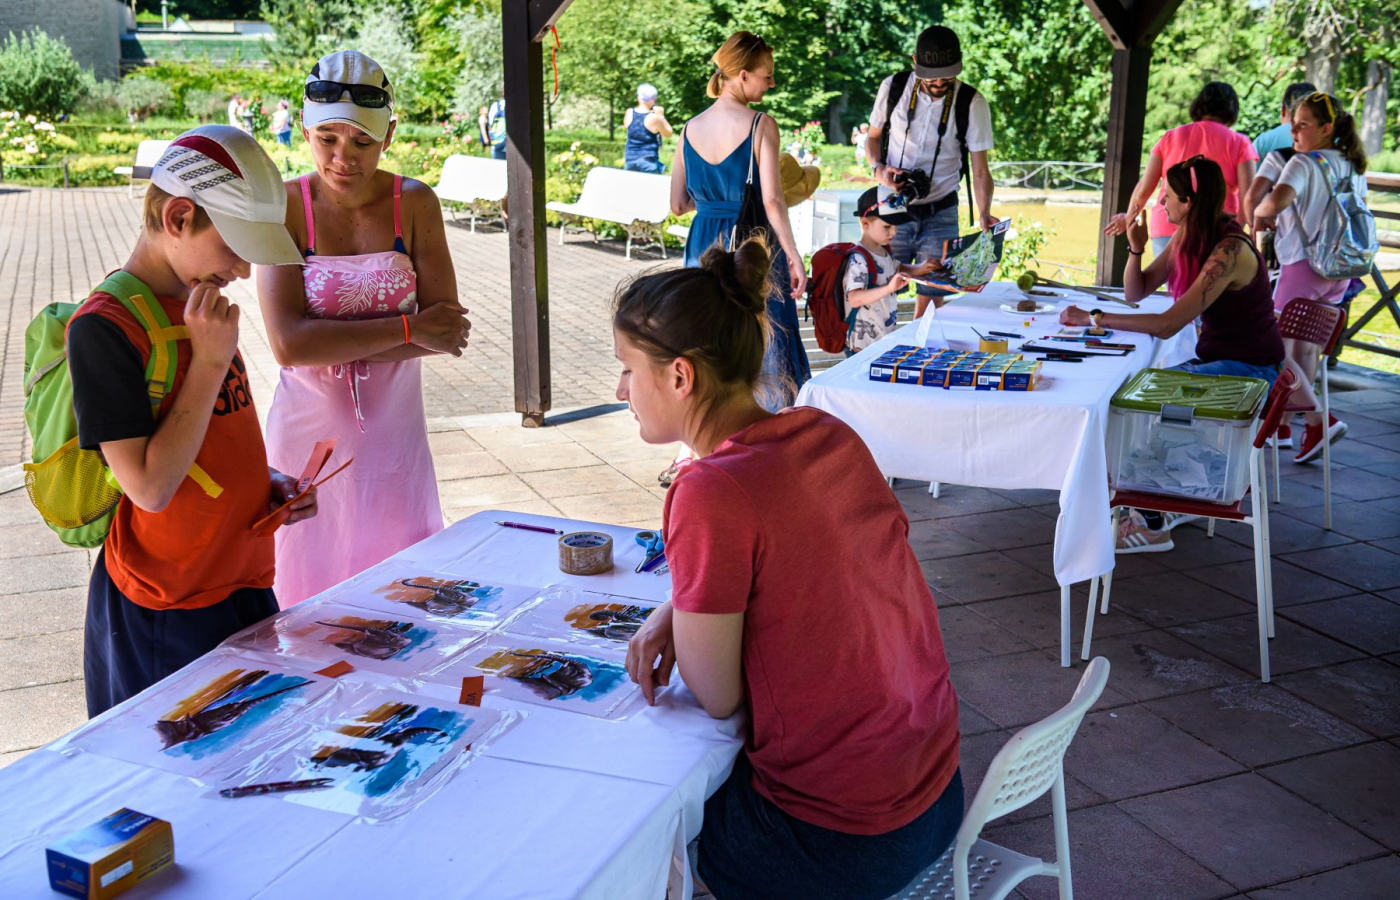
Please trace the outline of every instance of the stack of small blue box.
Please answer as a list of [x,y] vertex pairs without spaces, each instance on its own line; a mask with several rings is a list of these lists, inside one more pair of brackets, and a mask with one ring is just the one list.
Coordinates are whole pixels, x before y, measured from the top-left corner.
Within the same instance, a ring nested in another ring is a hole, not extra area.
[[1022,359],[1020,354],[940,350],[902,345],[896,345],[870,364],[869,377],[871,381],[957,389],[1019,391],[1032,391],[1040,384],[1041,362]]

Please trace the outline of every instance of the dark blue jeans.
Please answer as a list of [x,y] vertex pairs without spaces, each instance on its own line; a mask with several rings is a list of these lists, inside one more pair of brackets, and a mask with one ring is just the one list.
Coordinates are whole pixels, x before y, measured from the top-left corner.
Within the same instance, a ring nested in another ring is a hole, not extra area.
[[740,753],[730,777],[705,804],[704,821],[699,839],[697,869],[700,878],[718,900],[883,900],[900,891],[947,850],[954,840],[963,818],[964,798],[960,772],[956,772],[939,799],[909,825],[881,835],[853,835],[822,828],[789,816],[752,788],[752,770],[745,753]]
[[105,549],[98,555],[90,581],[85,625],[84,658],[85,690],[89,717],[93,717],[126,700],[212,650],[233,634],[278,612],[278,604],[271,589],[241,588],[219,603],[197,609],[154,610],[132,603],[112,582],[105,566]]

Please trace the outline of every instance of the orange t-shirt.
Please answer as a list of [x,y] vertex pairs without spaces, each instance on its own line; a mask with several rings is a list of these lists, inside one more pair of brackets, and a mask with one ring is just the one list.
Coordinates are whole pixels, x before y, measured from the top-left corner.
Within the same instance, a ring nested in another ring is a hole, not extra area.
[[[267,513],[272,491],[265,449],[243,359],[235,353],[195,461],[223,491],[216,499],[186,476],[166,508],[158,513],[145,512],[123,496],[105,542],[105,564],[112,582],[132,603],[152,609],[196,609],[218,603],[240,588],[269,588],[274,580],[274,539],[254,535],[250,527]],[[145,331],[116,298],[95,292],[70,322],[68,337],[70,366],[81,446],[94,448],[102,442],[154,434],[155,425],[146,396],[144,371],[152,349]],[[174,388],[163,401],[158,415],[164,419],[179,392],[192,358],[189,341],[179,341]],[[183,324],[184,301],[157,297],[172,325]],[[80,324],[75,338],[73,326],[91,315],[108,321]],[[134,399],[138,389],[144,406],[144,420]]]

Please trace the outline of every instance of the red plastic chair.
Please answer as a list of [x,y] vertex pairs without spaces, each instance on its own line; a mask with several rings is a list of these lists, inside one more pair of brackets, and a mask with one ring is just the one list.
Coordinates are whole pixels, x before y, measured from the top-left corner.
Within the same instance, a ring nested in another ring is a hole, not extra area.
[[[1321,399],[1324,428],[1330,423],[1330,402],[1327,361],[1334,352],[1345,326],[1345,315],[1341,307],[1313,300],[1298,298],[1288,302],[1279,320],[1280,332],[1284,338],[1315,344],[1322,348],[1318,368],[1321,385]],[[1330,478],[1330,441],[1325,440],[1323,447],[1324,475],[1324,528],[1331,531]],[[1273,446],[1274,480],[1274,500],[1281,503],[1281,484],[1279,480],[1279,458],[1277,440]],[[1288,407],[1287,412],[1311,411],[1316,407],[1308,406]]]
[[[1122,508],[1132,508],[1196,516],[1208,519],[1213,530],[1214,519],[1237,521],[1252,526],[1259,628],[1260,669],[1262,682],[1270,682],[1268,639],[1275,637],[1267,493],[1263,488],[1266,472],[1263,450],[1269,436],[1275,433],[1287,410],[1287,401],[1298,385],[1297,375],[1285,368],[1274,382],[1255,432],[1249,462],[1250,483],[1244,497],[1254,496],[1253,509],[1247,514],[1243,508],[1244,498],[1229,506],[1185,498],[1116,490],[1110,500],[1114,520],[1115,536]],[[1099,585],[1098,578],[1091,581],[1081,658],[1088,661]],[[1103,577],[1103,613],[1107,613],[1112,571]]]

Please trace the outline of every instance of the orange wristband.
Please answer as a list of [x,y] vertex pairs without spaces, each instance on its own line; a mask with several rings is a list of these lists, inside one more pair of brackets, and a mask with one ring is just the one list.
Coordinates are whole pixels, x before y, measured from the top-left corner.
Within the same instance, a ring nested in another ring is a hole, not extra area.
[[408,318],[406,314],[401,316],[404,327],[404,344],[407,345],[411,343],[410,338],[410,332]]

